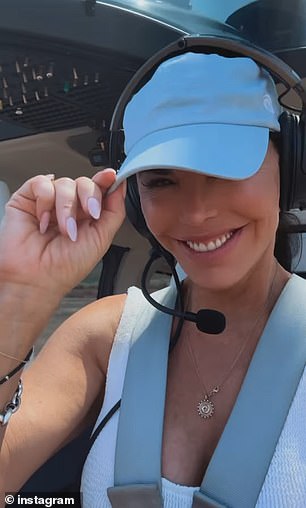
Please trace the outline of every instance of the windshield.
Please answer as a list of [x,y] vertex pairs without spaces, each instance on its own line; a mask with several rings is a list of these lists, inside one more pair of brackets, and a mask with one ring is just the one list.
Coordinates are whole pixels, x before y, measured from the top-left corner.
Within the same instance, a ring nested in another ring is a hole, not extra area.
[[[297,48],[306,50],[306,0],[260,0],[256,1],[240,0],[115,0],[97,3],[111,3],[148,16],[154,18],[181,29],[189,33],[206,33],[213,23],[226,24],[238,31],[240,35],[268,50],[281,53],[287,53],[294,49],[296,54]],[[290,62],[296,68],[295,62]]]
[[[181,9],[186,9],[212,19],[223,22],[234,12],[244,6],[253,2],[246,0],[230,0],[226,1],[210,0],[117,0],[116,3],[139,12],[145,12],[150,15],[155,14],[155,15],[161,13],[160,8],[169,7],[172,9],[172,13]],[[168,17],[165,11],[164,21],[171,23],[171,11]]]

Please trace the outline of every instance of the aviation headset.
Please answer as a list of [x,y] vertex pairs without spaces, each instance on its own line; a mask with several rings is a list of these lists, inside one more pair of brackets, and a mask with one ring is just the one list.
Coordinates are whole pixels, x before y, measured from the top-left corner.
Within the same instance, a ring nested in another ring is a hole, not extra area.
[[[161,63],[166,60],[186,52],[215,53],[230,57],[244,56],[252,59],[271,74],[275,81],[281,83],[285,86],[285,90],[279,97],[280,104],[293,112],[284,111],[279,118],[281,128],[280,135],[280,211],[287,211],[293,209],[306,209],[306,132],[305,128],[306,112],[306,84],[303,85],[299,76],[295,71],[279,58],[241,38],[231,35],[200,35],[196,36],[185,36],[161,50],[148,60],[135,74],[121,95],[114,112],[110,127],[109,159],[111,166],[117,171],[125,158],[124,147],[123,117],[126,106],[132,97],[152,76]],[[169,253],[162,249],[148,229],[141,209],[136,176],[128,177],[126,203],[127,214],[131,222],[138,232],[149,240],[153,246],[169,259]],[[301,103],[301,109],[285,106],[280,100],[291,90],[295,91],[300,99]]]

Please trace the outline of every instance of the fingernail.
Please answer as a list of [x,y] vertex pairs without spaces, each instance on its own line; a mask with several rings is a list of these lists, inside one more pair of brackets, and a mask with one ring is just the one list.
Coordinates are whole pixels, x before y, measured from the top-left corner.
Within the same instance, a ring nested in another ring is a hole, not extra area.
[[73,217],[69,217],[66,221],[66,227],[67,233],[70,239],[74,242],[77,240],[77,225],[75,220]]
[[43,234],[46,232],[50,221],[50,217],[51,215],[49,211],[44,211],[42,215],[40,221],[40,233]]
[[101,207],[99,202],[96,198],[90,197],[87,202],[88,210],[91,216],[96,219],[99,219],[101,211]]
[[53,174],[48,174],[46,175],[45,175],[48,179],[53,180],[55,179],[55,175]]

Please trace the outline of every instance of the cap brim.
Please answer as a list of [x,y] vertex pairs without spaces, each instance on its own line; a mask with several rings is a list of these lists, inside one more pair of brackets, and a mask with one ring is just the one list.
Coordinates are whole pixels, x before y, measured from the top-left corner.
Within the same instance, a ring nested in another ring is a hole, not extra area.
[[134,174],[146,170],[167,168],[195,172],[219,178],[238,180],[249,178],[259,170],[266,155],[269,141],[269,129],[262,127],[221,124],[201,124],[199,125],[188,125],[154,132],[139,141],[130,151],[119,171],[115,182],[108,192],[114,191],[125,179]]

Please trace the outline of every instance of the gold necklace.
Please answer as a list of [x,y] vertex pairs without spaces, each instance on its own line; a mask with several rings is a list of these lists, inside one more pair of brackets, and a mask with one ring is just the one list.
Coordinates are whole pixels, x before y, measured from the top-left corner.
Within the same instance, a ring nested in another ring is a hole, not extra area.
[[[242,345],[235,357],[229,369],[226,373],[221,382],[214,386],[209,392],[200,376],[196,359],[189,340],[189,335],[187,335],[187,339],[186,341],[190,357],[194,367],[195,372],[202,386],[204,395],[197,405],[197,412],[200,417],[204,419],[208,419],[212,417],[215,411],[215,407],[214,403],[211,399],[220,391],[228,379],[250,340],[254,335],[258,325],[262,317],[262,312],[269,307],[277,271],[277,262],[275,271],[266,301],[261,310],[247,338]],[[188,306],[190,292],[188,292],[186,307]]]

